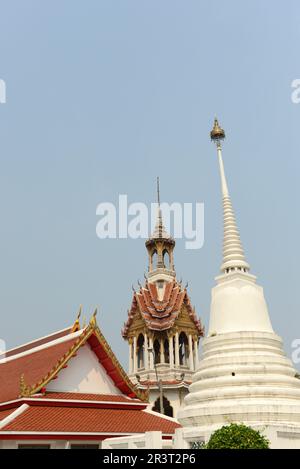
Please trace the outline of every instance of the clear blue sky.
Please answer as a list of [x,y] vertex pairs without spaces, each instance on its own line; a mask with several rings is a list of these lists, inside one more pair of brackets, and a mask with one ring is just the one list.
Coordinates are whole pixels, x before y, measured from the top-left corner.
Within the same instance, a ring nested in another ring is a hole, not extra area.
[[175,253],[177,273],[189,282],[190,295],[203,322],[208,325],[210,291],[221,262],[222,234],[220,187],[215,151],[208,137],[216,113],[227,133],[224,156],[228,180],[247,258],[265,291],[274,328],[284,339],[288,355],[292,339],[300,338],[299,261],[299,128],[300,106],[291,102],[291,81],[299,77],[300,5],[298,1],[249,1],[103,0],[73,1],[0,0],[0,76],[7,84],[7,103],[0,106],[0,163],[1,212],[0,248],[1,336],[10,347],[67,326],[74,320],[81,302],[88,317],[95,305],[100,305],[99,324],[122,363],[127,367],[127,347],[119,334],[132,298],[131,284],[142,278],[147,262],[144,240],[99,240],[95,234],[97,204],[104,201],[116,202],[119,194],[128,194],[129,201],[150,203],[155,198],[155,177],[161,175],[161,198],[168,202],[205,202],[205,245],[200,251],[185,250],[183,241],[178,241]]

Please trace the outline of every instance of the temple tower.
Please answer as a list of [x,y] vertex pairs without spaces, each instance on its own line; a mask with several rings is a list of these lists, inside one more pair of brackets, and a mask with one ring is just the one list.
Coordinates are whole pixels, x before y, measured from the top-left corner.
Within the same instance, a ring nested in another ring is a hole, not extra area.
[[148,272],[146,276],[144,286],[140,285],[139,291],[134,291],[131,307],[128,313],[128,318],[122,331],[123,338],[128,341],[129,349],[129,375],[133,382],[141,389],[149,389],[150,401],[153,405],[153,410],[175,417],[180,406],[182,406],[194,373],[198,365],[198,348],[199,340],[203,333],[203,328],[191,304],[187,291],[177,279],[174,264],[174,254],[175,240],[167,233],[163,223],[159,192],[159,180],[157,194],[157,219],[154,231],[150,237],[145,243],[148,255]]

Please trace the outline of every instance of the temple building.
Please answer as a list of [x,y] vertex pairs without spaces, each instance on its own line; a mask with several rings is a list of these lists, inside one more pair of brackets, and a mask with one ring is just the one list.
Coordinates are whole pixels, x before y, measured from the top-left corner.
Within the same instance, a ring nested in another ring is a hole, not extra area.
[[172,418],[158,414],[149,409],[147,393],[135,387],[119,363],[97,324],[95,313],[86,327],[80,326],[78,317],[73,326],[8,351],[0,356],[0,449],[33,448],[52,449],[97,449],[104,448],[107,440],[129,439],[131,447],[135,447],[132,438],[140,448],[145,443],[149,449],[155,447],[167,448],[172,446],[172,439],[175,431],[180,425]]
[[129,376],[140,390],[149,391],[149,399],[153,406],[153,410],[172,416],[176,416],[178,409],[182,406],[194,373],[198,366],[198,343],[204,333],[202,325],[192,305],[187,291],[177,279],[174,264],[174,254],[175,240],[167,233],[163,223],[160,202],[158,185],[158,210],[156,226],[153,233],[145,243],[149,261],[148,272],[144,285],[140,285],[139,291],[134,291],[131,307],[129,311],[127,320],[122,331],[123,338],[128,341],[129,349]]
[[210,321],[207,337],[203,341],[203,354],[185,400],[185,406],[179,410],[178,419],[184,428],[177,431],[177,436],[182,435],[180,447],[187,447],[194,441],[207,441],[211,433],[218,428],[231,422],[242,423],[263,431],[270,441],[272,448],[300,448],[300,384],[299,375],[291,362],[285,355],[281,338],[273,331],[262,287],[257,285],[255,276],[249,273],[250,265],[246,260],[239,234],[226,180],[220,144],[226,135],[216,119],[210,138],[216,143],[222,189],[224,229],[223,256],[220,275],[216,276],[216,285],[212,290]]

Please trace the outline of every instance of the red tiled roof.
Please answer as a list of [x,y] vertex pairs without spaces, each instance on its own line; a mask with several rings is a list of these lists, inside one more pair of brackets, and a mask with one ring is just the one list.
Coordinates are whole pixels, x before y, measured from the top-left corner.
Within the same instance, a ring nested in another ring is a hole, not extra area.
[[12,359],[7,362],[0,364],[0,402],[16,399],[20,393],[20,379],[22,374],[25,374],[26,385],[33,385],[43,378],[57,363],[60,358],[70,349],[77,339],[77,337],[64,342],[52,345],[46,348],[25,355],[15,359]]
[[[77,335],[68,337],[62,342],[57,343],[55,342],[47,344],[46,348],[35,351],[28,350],[25,355],[15,358],[11,357],[7,362],[0,363],[0,402],[17,399],[20,395],[25,396],[31,396],[40,392],[51,380],[56,378],[61,369],[67,366],[68,361],[76,355],[76,351],[82,346],[87,344],[95,354],[108,375],[124,396],[146,400],[147,398],[146,394],[136,388],[130,380],[118,361],[96,323],[95,318],[90,324]],[[24,374],[24,379],[21,386],[20,379]]]
[[56,332],[46,337],[40,338],[33,341],[27,344],[22,345],[10,350],[6,351],[3,355],[4,356],[0,355],[0,359],[3,358],[12,356],[32,349],[39,346],[55,340],[59,338],[63,337],[67,335],[71,332],[71,328],[67,328],[63,330]]
[[189,316],[194,323],[198,331],[199,335],[203,336],[204,332],[200,319],[198,319],[192,306],[186,289],[181,289],[181,285],[174,279],[165,286],[164,296],[162,300],[159,300],[158,295],[157,284],[146,282],[145,286],[140,288],[140,291],[134,293],[131,309],[128,313],[128,317],[121,334],[126,338],[134,317],[138,310],[140,311],[148,328],[154,330],[166,330],[172,327],[181,310],[183,303],[186,304]]
[[141,402],[137,399],[129,398],[123,395],[103,394],[82,393],[62,392],[46,392],[45,395],[34,396],[34,398],[43,399],[66,400],[73,401],[71,400],[80,401],[91,401],[123,402],[127,403],[132,402]]
[[0,411],[0,422],[5,418],[11,414],[11,413],[15,411],[14,407],[13,409],[9,409]]
[[162,417],[151,414],[143,410],[130,410],[109,408],[109,409],[62,407],[31,406],[0,430],[0,432],[23,432],[27,431],[42,432],[62,432],[69,433],[74,432],[79,433],[89,432],[114,434],[129,433],[143,433],[147,431],[161,431],[165,434],[172,434],[180,425],[175,422]]

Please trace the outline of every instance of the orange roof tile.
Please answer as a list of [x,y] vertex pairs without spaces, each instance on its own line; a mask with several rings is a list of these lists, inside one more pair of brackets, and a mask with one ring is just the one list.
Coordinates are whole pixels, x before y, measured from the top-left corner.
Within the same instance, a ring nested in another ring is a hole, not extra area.
[[148,328],[154,330],[165,330],[169,329],[173,326],[175,321],[178,316],[182,306],[185,302],[191,320],[193,321],[200,336],[204,336],[204,329],[192,306],[186,289],[181,289],[181,285],[174,279],[165,286],[164,297],[160,300],[158,297],[158,292],[156,284],[146,282],[145,286],[140,288],[139,292],[135,292],[134,294],[131,308],[128,313],[128,317],[121,334],[126,338],[134,317],[138,310],[140,311]]
[[68,433],[75,432],[80,434],[86,432],[115,434],[128,433],[143,433],[147,431],[161,431],[165,434],[172,434],[180,425],[173,421],[147,412],[143,410],[130,410],[109,408],[109,409],[63,407],[31,406],[0,430],[0,439],[4,437],[2,432],[63,432]]
[[55,344],[44,349],[32,352],[18,358],[0,364],[0,402],[16,399],[20,393],[20,379],[22,374],[25,374],[26,384],[33,385],[45,376],[56,364],[61,357],[67,352],[77,339],[75,338],[61,343]]
[[70,334],[71,330],[71,328],[67,328],[63,330],[53,333],[50,335],[34,340],[31,342],[27,344],[22,345],[15,348],[7,351],[2,355],[0,355],[0,359],[10,357],[17,354],[21,353],[47,343]]
[[[83,345],[87,343],[95,354],[103,367],[118,389],[126,396],[147,400],[147,395],[138,390],[133,384],[121,366],[103,335],[98,327],[94,318],[92,322],[75,337],[71,334],[70,339],[66,338],[63,342],[58,342],[48,343],[46,347],[39,350],[27,350],[25,355],[15,358],[11,357],[7,362],[0,363],[0,402],[17,399],[20,395],[25,396],[30,396],[40,392],[42,388],[46,386],[48,382],[55,378],[62,368],[67,365],[67,362],[75,356],[77,350]],[[24,382],[20,383],[21,376],[24,376]]]
[[141,402],[137,399],[128,398],[124,395],[102,394],[83,393],[69,392],[47,392],[44,395],[34,396],[35,398],[42,399],[66,400],[73,401],[71,400],[80,401],[95,401],[106,402],[104,401],[113,402],[123,402],[127,403],[132,402]]
[[0,422],[5,418],[15,411],[15,409],[14,408],[10,409],[12,408],[4,410],[2,410],[0,412]]

